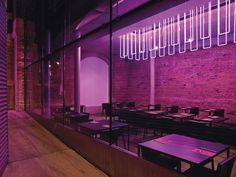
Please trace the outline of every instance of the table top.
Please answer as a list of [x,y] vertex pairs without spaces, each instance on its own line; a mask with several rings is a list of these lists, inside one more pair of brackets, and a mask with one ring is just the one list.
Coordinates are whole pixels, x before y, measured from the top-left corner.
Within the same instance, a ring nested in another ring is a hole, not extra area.
[[[98,121],[94,121],[79,123],[78,126],[84,128],[94,131],[102,131],[106,130],[110,128],[109,123],[109,121],[107,120],[102,120]],[[112,124],[112,128],[119,128],[123,127],[128,126],[128,125],[129,124],[116,121],[113,121]]]
[[235,115],[236,117],[236,111],[231,111],[233,112],[229,112],[226,114]]
[[158,110],[156,111],[145,111],[145,113],[152,115],[156,115],[165,114],[166,112],[167,111],[162,111]]
[[211,108],[209,109],[202,109],[199,111],[208,112],[214,112],[220,110],[218,109]]
[[183,107],[179,109],[183,110],[189,110],[193,108],[191,107]]
[[71,118],[75,118],[79,117],[88,116],[88,114],[84,113],[73,113],[66,115]]
[[128,109],[128,111],[135,112],[139,111],[143,111],[145,109],[143,108],[132,108]]
[[174,118],[183,118],[184,119],[185,118],[189,118],[195,116],[194,114],[184,113],[174,113],[172,114],[167,114],[167,116]]
[[142,147],[154,150],[160,153],[162,153],[176,158],[186,162],[195,164],[200,165],[202,165],[209,161],[214,157],[222,152],[226,151],[229,147],[223,144],[212,142],[202,140],[185,136],[175,134],[171,134],[166,136],[148,141],[141,143],[139,143],[139,147],[143,148]]
[[219,122],[223,122],[229,119],[227,118],[216,116],[208,116],[208,117],[197,119],[196,120],[200,121],[209,122],[218,123]]

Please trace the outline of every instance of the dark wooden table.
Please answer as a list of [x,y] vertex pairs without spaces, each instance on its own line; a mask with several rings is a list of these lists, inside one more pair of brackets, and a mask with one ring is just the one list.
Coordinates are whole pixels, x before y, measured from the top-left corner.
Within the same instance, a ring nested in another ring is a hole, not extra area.
[[192,119],[195,115],[194,114],[184,113],[173,113],[171,114],[167,114],[166,116],[176,119],[180,119],[182,123],[185,119],[186,120]]
[[227,114],[231,115],[235,115],[236,117],[236,111],[231,111],[233,112],[228,112]]
[[192,107],[183,107],[179,109],[183,110],[185,112],[186,114],[188,110],[192,109]]
[[200,111],[204,112],[208,112],[209,114],[210,115],[211,115],[215,112],[219,111],[221,109],[213,109],[209,108],[211,109],[201,109]]
[[213,124],[214,123],[219,123],[224,122],[230,118],[221,117],[217,116],[208,116],[208,117],[196,119],[195,120],[208,123],[211,128]]
[[140,112],[144,111],[144,108],[130,108],[126,110],[129,110],[127,111],[134,112]]
[[227,155],[229,158],[229,146],[227,146],[223,144],[212,142],[207,141],[189,137],[175,134],[171,134],[163,137],[151,140],[141,143],[138,144],[138,156],[141,157],[141,148],[145,148],[156,151],[158,153],[170,156],[171,157],[175,158],[188,163],[192,165],[204,165],[208,163],[208,162],[212,162],[212,169],[214,169],[214,157],[215,157],[223,152],[227,151]]
[[[100,120],[98,121],[94,121],[79,123],[78,126],[79,131],[83,132],[83,131],[92,136],[95,137],[101,133],[110,129],[109,122],[108,120]],[[128,151],[129,149],[129,143],[130,145],[129,136],[129,124],[121,122],[115,121],[113,121],[112,124],[112,130],[117,129],[123,129],[127,128],[128,136],[127,142],[128,146]]]
[[154,111],[148,110],[150,111],[144,111],[144,113],[151,117],[154,117],[166,114],[168,112],[159,110],[152,110]]

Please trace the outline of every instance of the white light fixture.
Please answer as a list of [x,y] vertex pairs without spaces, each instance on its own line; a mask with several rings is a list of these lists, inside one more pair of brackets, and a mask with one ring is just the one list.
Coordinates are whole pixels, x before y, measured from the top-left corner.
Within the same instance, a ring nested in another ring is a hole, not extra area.
[[[218,0],[217,9],[217,18],[218,22],[217,35],[217,42],[218,46],[222,46],[227,45],[228,34],[230,33],[230,0],[225,0],[225,21],[224,19],[225,23],[225,27],[224,32],[221,32],[221,22],[223,21],[221,17],[221,0]],[[224,36],[225,41],[221,43],[221,36]]]
[[[127,58],[131,60],[134,59],[137,61],[143,60],[147,60],[149,58],[153,59],[159,57],[163,57],[167,55],[173,55],[176,53],[185,53],[187,50],[192,51],[197,51],[201,46],[204,50],[212,47],[213,38],[216,38],[216,45],[221,46],[227,45],[230,41],[236,43],[236,1],[226,0],[217,0],[217,3],[214,9],[214,17],[212,14],[212,8],[213,10],[212,1],[208,2],[207,7],[204,5],[191,9],[190,9],[188,13],[184,12],[182,18],[180,14],[161,20],[158,22],[154,22],[151,24],[120,36],[120,58]],[[216,25],[217,29],[213,29],[212,25]],[[222,23],[226,23],[225,24],[223,29]],[[225,15],[222,15],[223,11],[225,11]],[[234,7],[234,11],[230,9]],[[232,32],[231,28],[235,28]],[[235,19],[230,19],[233,17]],[[230,36],[233,38],[228,38]],[[231,35],[228,34],[234,33]]]

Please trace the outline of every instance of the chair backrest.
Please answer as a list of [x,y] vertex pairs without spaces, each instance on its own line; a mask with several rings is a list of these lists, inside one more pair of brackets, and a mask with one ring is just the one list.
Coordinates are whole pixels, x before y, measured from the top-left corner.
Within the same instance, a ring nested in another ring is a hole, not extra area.
[[198,115],[199,113],[199,108],[197,107],[192,107],[190,110],[190,114]]
[[217,116],[224,117],[224,109],[220,109],[218,110],[214,112],[213,111],[213,116]]
[[155,110],[161,110],[161,104],[155,104],[154,106]]
[[135,102],[128,102],[127,105],[127,107],[135,107]]
[[86,108],[86,106],[84,105],[80,105],[80,112],[83,113],[85,112]]
[[218,177],[230,177],[231,175],[232,170],[235,158],[236,157],[231,157],[233,156],[229,157],[225,159],[218,164],[217,171]]
[[170,108],[170,112],[173,113],[178,113],[178,111],[179,107],[177,106],[173,106]]

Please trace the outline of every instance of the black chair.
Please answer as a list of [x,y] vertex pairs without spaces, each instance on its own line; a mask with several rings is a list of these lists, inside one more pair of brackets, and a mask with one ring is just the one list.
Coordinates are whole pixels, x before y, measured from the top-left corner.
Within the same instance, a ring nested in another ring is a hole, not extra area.
[[70,119],[70,120],[78,123],[83,122],[89,121],[89,113],[78,113],[74,112],[72,113],[67,115],[66,117]]
[[116,106],[119,108],[121,108],[125,106],[127,104],[124,102],[119,102],[121,103],[116,103]]
[[81,113],[85,113],[86,111],[86,106],[84,105],[80,105],[80,111]]
[[135,102],[128,102],[126,106],[130,108],[136,107],[135,106]]
[[232,170],[235,158],[236,157],[229,157],[219,163],[217,167],[217,170],[215,171],[204,167],[198,166],[191,167],[191,168],[184,172],[184,174],[190,177],[230,177],[231,175]]
[[215,116],[224,117],[224,109],[218,109],[217,111],[213,112],[213,114],[211,115]]
[[107,117],[110,117],[110,112],[111,114],[111,116],[114,117],[116,116],[116,114],[115,110],[112,109],[112,111],[110,111],[110,104],[108,103],[109,104],[105,104],[104,107],[105,111],[104,109],[105,113],[105,119],[107,119]]
[[102,113],[105,114],[105,110],[108,105],[109,107],[109,103],[102,103]]
[[100,135],[100,139],[104,141],[109,142],[110,138],[110,132],[111,134],[111,144],[115,144],[118,145],[118,139],[121,135],[122,139],[124,148],[126,149],[126,145],[124,131],[125,130],[118,128],[114,129],[113,128],[111,132],[107,131],[107,130],[102,132]]
[[170,107],[166,110],[170,113],[178,113],[178,111],[179,107],[177,106],[172,106]]
[[148,110],[161,110],[161,104],[156,104],[154,105],[148,105]]
[[214,140],[214,136],[211,135],[211,130],[207,125],[207,123],[201,121],[193,120],[188,120],[190,121],[185,121],[182,125],[181,130],[180,128],[179,133],[196,138],[200,139],[209,140],[215,141]]
[[167,156],[165,155],[160,154],[153,150],[142,147],[141,149],[142,153],[142,158],[146,160],[157,164],[162,165],[169,168],[176,168],[180,173],[181,169],[181,161]]
[[153,124],[155,124],[158,131],[162,134],[167,134],[176,133],[178,132],[179,122],[175,122],[172,118],[164,116],[160,116],[159,118],[156,118],[156,122]]
[[199,108],[197,107],[191,107],[189,112],[190,114],[199,115]]

